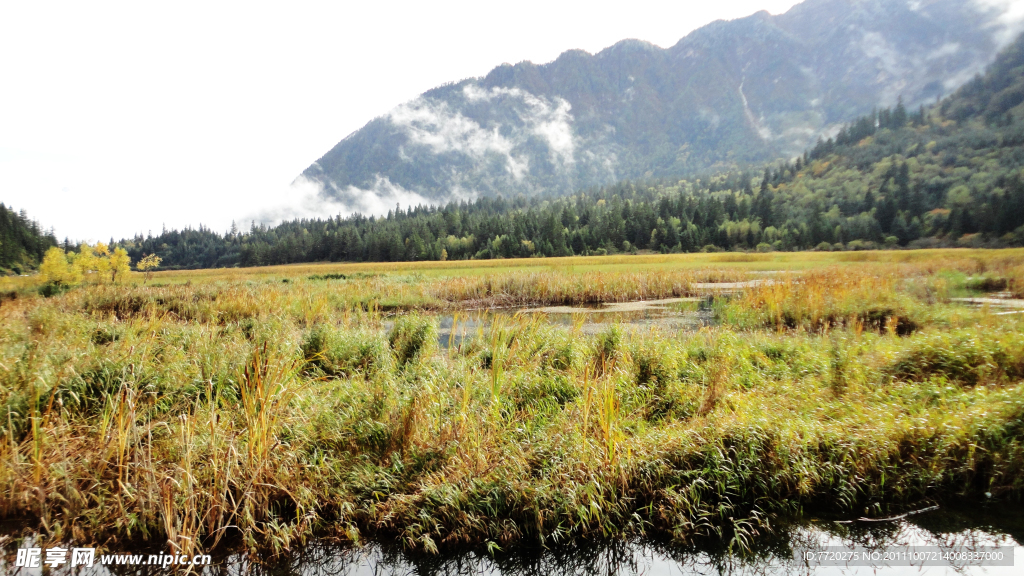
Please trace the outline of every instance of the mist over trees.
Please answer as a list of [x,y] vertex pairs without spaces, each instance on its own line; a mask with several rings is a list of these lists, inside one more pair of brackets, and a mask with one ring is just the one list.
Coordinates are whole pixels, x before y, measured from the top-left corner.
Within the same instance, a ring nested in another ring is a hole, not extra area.
[[[165,267],[252,266],[317,261],[390,261],[449,260],[599,254],[645,250],[669,253],[724,249],[738,250],[863,249],[878,247],[950,245],[1024,245],[1024,191],[1019,164],[992,172],[943,170],[946,148],[924,154],[884,156],[863,169],[846,165],[851,159],[834,151],[830,153],[823,152],[827,144],[813,150],[817,158],[769,167],[759,177],[743,171],[703,179],[621,183],[558,199],[490,198],[439,207],[398,208],[379,218],[358,216],[292,221],[273,227],[254,225],[247,231],[220,235],[205,228],[170,232],[153,238],[138,238],[124,243],[134,259],[153,252],[163,257]],[[991,185],[976,192],[970,185],[982,178]],[[892,135],[881,135],[884,146]],[[916,127],[902,129],[917,134]]]

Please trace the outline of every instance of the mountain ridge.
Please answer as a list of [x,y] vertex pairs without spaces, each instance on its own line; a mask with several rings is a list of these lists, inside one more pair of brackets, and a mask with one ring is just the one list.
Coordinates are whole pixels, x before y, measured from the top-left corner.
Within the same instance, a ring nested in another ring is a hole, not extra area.
[[485,75],[435,87],[353,132],[303,172],[298,180],[314,184],[319,194],[349,212],[377,212],[395,204],[438,203],[481,196],[559,194],[629,178],[656,177],[727,168],[793,156],[875,106],[893,106],[901,95],[910,107],[952,92],[991,62],[998,48],[992,29],[999,14],[978,4],[940,0],[809,0],[776,17],[764,11],[732,21],[717,20],[692,32],[667,49],[636,39],[623,40],[594,54],[570,49],[546,65],[523,62],[499,65]]
[[139,237],[119,243],[135,259],[156,252],[168,267],[250,266],[318,261],[398,261],[580,255],[642,251],[683,252],[729,250],[859,250],[879,248],[988,247],[1024,246],[1024,38],[1022,34],[984,73],[936,104],[910,112],[902,105],[874,111],[843,126],[834,137],[822,140],[795,160],[760,166],[757,171],[735,170],[691,177],[623,181],[559,197],[486,197],[438,206],[420,205],[389,209],[386,215],[295,219],[272,227],[258,226],[221,235],[208,229],[171,231],[156,237]]

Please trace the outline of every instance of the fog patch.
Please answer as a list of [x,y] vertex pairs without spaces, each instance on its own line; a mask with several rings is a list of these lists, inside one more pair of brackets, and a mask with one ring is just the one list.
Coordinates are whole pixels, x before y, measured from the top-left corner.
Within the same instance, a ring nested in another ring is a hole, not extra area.
[[894,78],[898,78],[904,75],[902,67],[900,65],[900,57],[899,52],[889,45],[889,43],[883,35],[877,32],[867,31],[863,33],[860,48],[864,55],[877,62],[881,69]]
[[767,141],[773,138],[772,130],[763,124],[763,117],[759,118],[755,117],[750,107],[747,99],[743,91],[743,81],[741,81],[738,90],[743,106],[746,118],[750,124],[755,130],[761,139]]
[[[374,184],[365,189],[353,186],[340,187],[330,181],[321,182],[300,176],[292,183],[280,204],[259,208],[246,215],[243,221],[251,220],[270,225],[297,219],[323,219],[337,216],[346,217],[355,214],[381,216],[399,205],[403,207],[426,206],[439,203],[393,183],[386,177],[377,174]],[[455,191],[449,200],[472,200],[476,198],[475,192],[460,189]]]
[[[514,143],[500,134],[500,125],[488,130],[475,121],[452,109],[447,102],[421,97],[401,105],[390,112],[389,117],[392,123],[403,130],[411,143],[428,147],[436,154],[455,152],[469,156],[475,160],[481,160],[491,153],[504,157],[506,169],[517,182],[528,172],[528,160],[512,154]],[[403,158],[408,158],[402,151]]]
[[927,55],[926,59],[931,60],[951,56],[960,51],[961,47],[960,42],[949,42],[944,44],[940,47]]
[[526,133],[540,137],[546,142],[549,152],[551,163],[569,165],[575,163],[575,144],[572,128],[571,104],[565,99],[558,97],[552,100],[540,97],[519,88],[494,87],[487,91],[474,84],[467,84],[463,89],[463,94],[467,101],[472,103],[483,102],[490,102],[496,99],[512,99],[521,101],[524,106],[514,107]]
[[1017,0],[973,0],[975,4],[982,9],[994,12],[995,16],[989,26],[994,29],[993,36],[999,50],[1012,42],[1024,29],[1024,3]]
[[543,114],[538,117],[532,131],[547,142],[552,158],[552,162],[556,164],[559,159],[565,166],[574,163],[575,146],[571,126],[570,105],[565,99],[558,99],[557,107],[553,108],[544,107]]

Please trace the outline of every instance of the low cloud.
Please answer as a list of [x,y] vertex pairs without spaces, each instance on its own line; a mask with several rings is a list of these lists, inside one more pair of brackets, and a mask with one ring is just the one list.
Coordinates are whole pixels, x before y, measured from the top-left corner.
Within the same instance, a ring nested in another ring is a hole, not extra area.
[[933,51],[926,56],[926,60],[934,60],[936,59],[954,55],[960,51],[962,45],[958,42],[947,42],[937,49]]
[[469,156],[475,160],[481,160],[491,153],[504,157],[506,168],[514,180],[520,180],[528,171],[528,159],[512,154],[515,144],[500,133],[500,125],[487,130],[475,121],[452,109],[447,102],[421,97],[397,107],[388,115],[392,123],[404,130],[411,144],[429,147],[435,153],[457,152]]
[[501,161],[512,184],[530,186],[524,179],[529,175],[531,164],[531,149],[527,144],[532,138],[544,142],[551,164],[568,176],[575,162],[576,146],[572,125],[571,105],[561,97],[551,100],[537,96],[518,88],[497,88],[485,89],[471,82],[463,88],[462,95],[470,105],[482,102],[493,103],[483,118],[470,118],[467,112],[448,102],[428,97],[421,97],[392,109],[387,118],[409,139],[399,154],[407,161],[415,161],[416,156],[411,147],[424,147],[434,154],[456,153],[468,157],[479,169],[480,173],[465,174],[454,172],[449,176],[451,185],[458,188],[463,181],[490,181],[486,160],[496,158]]
[[990,25],[993,29],[994,39],[1000,49],[1009,44],[1024,30],[1024,3],[1017,0],[974,0],[975,4],[994,13],[995,17]]
[[[438,203],[391,182],[388,178],[378,175],[373,185],[365,189],[352,186],[340,188],[332,183],[324,184],[301,176],[294,181],[280,204],[260,208],[248,214],[242,222],[251,220],[270,225],[297,219],[322,219],[339,215],[343,217],[355,214],[381,216],[399,205],[404,208]],[[474,199],[475,195],[460,192],[455,199]]]
[[519,88],[494,87],[489,90],[485,90],[473,84],[467,84],[463,89],[463,93],[468,102],[491,101],[499,98],[519,100],[526,106],[515,107],[526,131],[545,140],[549,149],[552,163],[568,165],[574,163],[575,143],[572,130],[571,104],[563,98],[556,98],[552,101],[539,97]]

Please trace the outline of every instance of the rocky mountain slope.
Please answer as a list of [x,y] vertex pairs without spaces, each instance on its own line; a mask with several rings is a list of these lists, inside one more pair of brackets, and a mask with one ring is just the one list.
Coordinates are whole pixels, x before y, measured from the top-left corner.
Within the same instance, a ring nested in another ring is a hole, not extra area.
[[354,211],[369,211],[369,207],[422,202],[436,203],[479,196],[557,194],[631,178],[685,174],[793,156],[873,107],[894,105],[900,97],[910,109],[954,91],[989,64],[1017,27],[991,0],[809,0],[778,16],[762,12],[734,21],[717,21],[691,33],[667,50],[638,40],[624,40],[596,54],[571,49],[549,64],[501,64],[487,75],[435,88],[379,117],[344,139],[300,175],[300,181],[315,183],[323,196]]
[[272,227],[253,225],[248,232],[235,231],[222,235],[205,228],[165,231],[160,236],[138,237],[120,242],[135,261],[148,254],[159,254],[165,267],[182,268],[271,265],[318,261],[415,261],[599,254],[636,251],[689,252],[697,250],[859,250],[883,247],[989,247],[1024,246],[1024,33],[1000,53],[988,69],[936,104],[909,111],[902,105],[876,110],[850,123],[797,158],[750,169],[735,169],[697,178],[659,178],[624,181],[571,195],[504,198],[480,197],[474,201],[392,209],[380,218],[361,216],[294,219]]

